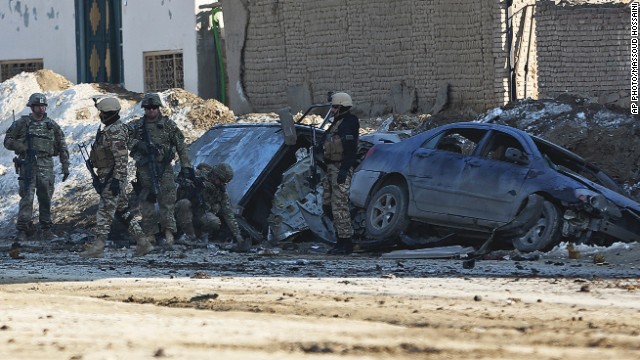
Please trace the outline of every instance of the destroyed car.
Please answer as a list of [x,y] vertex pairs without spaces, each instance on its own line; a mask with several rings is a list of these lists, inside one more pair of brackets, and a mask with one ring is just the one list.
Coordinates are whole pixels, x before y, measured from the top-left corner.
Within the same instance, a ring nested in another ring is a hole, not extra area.
[[563,240],[587,243],[603,244],[618,241],[630,242],[640,240],[640,204],[627,196],[611,177],[579,156],[559,146],[515,128],[497,124],[469,122],[443,125],[394,144],[382,144],[372,147],[354,173],[350,195],[351,203],[366,212],[365,223],[367,237],[380,243],[392,243],[404,238],[411,238],[412,227],[418,227],[420,231],[413,231],[414,237],[427,235],[426,243],[446,238],[467,238],[478,243],[479,239],[497,238],[503,244],[524,252],[549,249]]
[[[322,210],[322,191],[321,180],[324,175],[323,165],[310,155],[313,146],[321,137],[329,123],[325,117],[324,125],[314,126],[300,123],[301,117],[295,125],[289,113],[290,124],[286,126],[279,122],[222,124],[214,126],[189,146],[190,154],[194,164],[204,163],[213,164],[223,162],[229,163],[234,170],[234,176],[227,189],[241,227],[257,242],[266,241],[281,241],[303,233],[307,233],[329,243],[335,242],[335,235],[331,233],[333,226],[329,223],[323,223]],[[397,133],[379,133],[365,136],[361,140],[361,158],[374,143],[398,142],[405,136]]]

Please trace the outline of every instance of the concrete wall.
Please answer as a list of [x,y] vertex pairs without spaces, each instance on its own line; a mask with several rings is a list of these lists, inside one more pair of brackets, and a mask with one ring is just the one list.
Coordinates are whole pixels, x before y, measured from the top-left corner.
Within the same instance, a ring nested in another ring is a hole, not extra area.
[[124,85],[129,91],[144,92],[144,72],[143,53],[149,51],[179,50],[183,52],[184,74],[184,89],[193,93],[198,93],[198,85],[196,39],[197,34],[195,30],[197,6],[204,1],[164,0],[127,0],[122,3],[123,52],[124,62]]
[[536,14],[536,0],[514,0],[513,4],[512,19],[514,39],[513,44],[513,65],[516,76],[516,94],[518,99],[533,98],[538,98],[538,85],[537,76],[538,72],[537,51],[537,40],[536,23],[538,14]]
[[[196,16],[199,5],[216,2],[212,0],[122,0],[122,18],[124,73],[124,85],[129,90],[139,92],[144,91],[144,75],[143,52],[148,51],[179,50],[183,52],[185,90],[198,93],[198,80]],[[36,58],[44,58],[44,67],[53,70],[73,82],[77,82],[76,37],[74,0],[11,0],[0,3],[0,60],[14,60]]]
[[52,69],[72,82],[76,82],[77,76],[75,29],[75,13],[73,0],[52,1],[40,0],[22,0],[20,1],[1,1],[0,6],[0,60],[44,59],[44,68]]

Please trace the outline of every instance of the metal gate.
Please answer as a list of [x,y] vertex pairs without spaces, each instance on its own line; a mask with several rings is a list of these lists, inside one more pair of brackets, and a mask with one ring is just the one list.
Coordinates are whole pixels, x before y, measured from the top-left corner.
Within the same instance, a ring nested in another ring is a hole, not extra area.
[[78,30],[77,45],[78,51],[78,76],[79,82],[103,82],[119,84],[123,83],[122,69],[121,24],[121,1],[115,0],[75,0],[76,10],[76,26]]

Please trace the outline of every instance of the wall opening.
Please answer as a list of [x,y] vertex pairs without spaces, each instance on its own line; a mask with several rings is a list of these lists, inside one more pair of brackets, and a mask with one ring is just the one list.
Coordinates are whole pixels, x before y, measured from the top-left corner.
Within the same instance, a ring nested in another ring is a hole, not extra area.
[[173,88],[184,88],[183,53],[180,51],[156,51],[152,52],[146,52],[143,54],[144,58],[144,66],[145,70],[144,83],[145,92],[155,92],[164,91]]
[[23,60],[12,60],[0,61],[0,82],[4,81],[22,72],[34,72],[43,69],[43,59],[25,59]]

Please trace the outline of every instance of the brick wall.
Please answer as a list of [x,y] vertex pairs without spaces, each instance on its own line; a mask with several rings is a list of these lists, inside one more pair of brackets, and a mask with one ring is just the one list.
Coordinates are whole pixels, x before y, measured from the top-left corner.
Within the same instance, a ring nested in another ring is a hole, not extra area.
[[248,19],[243,55],[242,81],[246,97],[254,111],[271,111],[287,105],[325,101],[327,91],[348,91],[361,110],[372,114],[394,110],[399,112],[431,110],[439,88],[448,82],[450,101],[458,106],[468,106],[480,111],[504,101],[506,93],[502,79],[505,75],[504,24],[504,2],[493,0],[393,0],[253,0],[245,2]]
[[598,96],[612,93],[630,91],[630,9],[623,3],[606,3],[601,1],[588,3],[584,1],[557,4],[552,1],[540,1],[536,6],[537,59],[538,67],[538,88],[540,97],[554,97],[565,92],[574,93],[589,96]]
[[[325,102],[327,91],[348,91],[361,112],[370,115],[388,112],[430,112],[440,89],[449,84],[448,98],[451,105],[460,109],[470,108],[478,112],[507,103],[509,73],[506,35],[507,13],[504,0],[223,0],[227,33],[231,35],[227,48],[227,62],[231,64],[229,95],[230,107],[238,113],[253,111],[273,111],[289,105],[295,111],[306,108],[311,103]],[[629,10],[616,0],[580,0],[555,2],[550,0],[514,0],[512,10],[515,87],[518,98],[552,97],[567,92],[597,96],[629,88]]]

